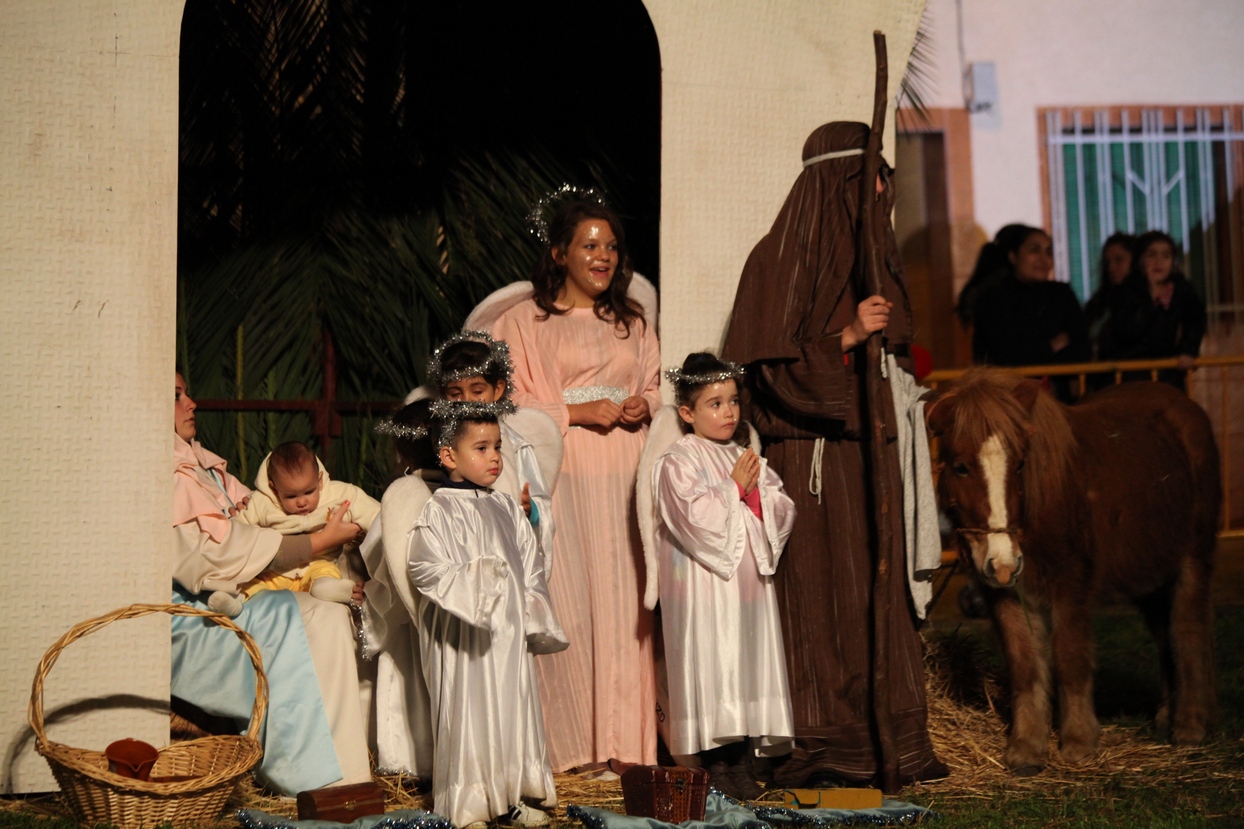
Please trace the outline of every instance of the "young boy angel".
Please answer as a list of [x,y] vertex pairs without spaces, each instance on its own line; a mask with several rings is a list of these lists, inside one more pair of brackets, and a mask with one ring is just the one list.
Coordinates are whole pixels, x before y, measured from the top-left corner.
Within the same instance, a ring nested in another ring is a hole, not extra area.
[[[503,472],[492,488],[509,494],[518,500],[536,533],[544,559],[546,578],[550,572],[553,536],[552,493],[562,456],[561,433],[551,418],[537,409],[523,407],[499,423],[503,444]],[[480,331],[464,330],[445,341],[434,352],[428,363],[428,381],[435,395],[446,400],[491,403],[510,400],[512,363],[508,344]]]
[[433,769],[434,809],[462,828],[481,829],[492,819],[527,826],[548,824],[548,816],[525,801],[548,807],[556,805],[556,795],[547,751],[532,654],[562,651],[569,645],[552,611],[540,552],[531,523],[513,497],[490,488],[502,473],[500,416],[515,410],[507,401],[488,403],[439,400],[432,404],[431,433],[439,438],[439,460],[445,472],[442,484],[427,502],[411,533],[408,560],[411,583],[417,593],[422,666],[430,698],[434,748]]
[[[288,442],[278,446],[264,459],[257,473],[254,492],[245,508],[236,517],[251,525],[275,529],[285,535],[298,535],[316,532],[331,524],[354,522],[366,533],[379,511],[380,504],[356,486],[330,479],[323,465],[309,447],[299,442]],[[342,547],[336,547],[319,554],[308,565],[287,572],[265,571],[250,581],[239,585],[237,594],[218,591],[209,596],[208,606],[214,611],[234,616],[241,612],[243,600],[265,590],[289,590],[308,592],[320,600],[347,603],[361,599],[356,581],[343,578],[337,563]]]

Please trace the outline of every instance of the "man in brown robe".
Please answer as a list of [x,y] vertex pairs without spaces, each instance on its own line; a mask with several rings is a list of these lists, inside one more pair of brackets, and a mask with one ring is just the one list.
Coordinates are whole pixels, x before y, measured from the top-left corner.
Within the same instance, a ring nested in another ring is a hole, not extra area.
[[[873,684],[877,645],[873,633],[873,588],[879,555],[889,561],[892,575],[906,573],[901,510],[893,505],[885,516],[873,507],[867,424],[861,421],[866,400],[864,346],[869,336],[884,336],[884,348],[910,372],[911,311],[889,219],[893,191],[885,174],[868,193],[878,198],[875,239],[885,246],[879,296],[861,296],[856,283],[856,225],[868,126],[840,121],[817,128],[804,145],[804,168],[770,231],[753,249],[742,273],[722,356],[749,366],[745,394],[748,416],[764,438],[768,462],[781,476],[799,514],[775,579],[782,622],[796,732],[796,750],[777,772],[777,783],[792,786],[874,781],[882,770]],[[922,653],[905,578],[891,577],[887,699],[902,782],[946,776],[947,768],[935,758],[928,734]],[[883,413],[888,442],[879,474],[888,476],[890,492],[901,492],[893,408],[886,387]],[[891,549],[877,550],[876,521],[891,521]]]

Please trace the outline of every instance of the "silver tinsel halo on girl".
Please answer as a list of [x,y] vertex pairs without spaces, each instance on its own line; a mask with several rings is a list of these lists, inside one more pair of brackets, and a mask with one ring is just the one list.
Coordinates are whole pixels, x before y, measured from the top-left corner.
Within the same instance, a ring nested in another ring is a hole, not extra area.
[[720,371],[689,374],[683,372],[680,367],[669,368],[664,373],[665,377],[677,387],[696,388],[730,380],[741,381],[745,375],[745,368],[737,363],[722,360],[722,364],[725,368]]
[[504,399],[489,403],[478,401],[459,401],[440,399],[432,402],[430,407],[433,419],[440,425],[438,447],[448,446],[452,443],[453,435],[462,421],[475,419],[500,420],[516,411],[516,407],[511,401]]
[[601,206],[608,206],[604,195],[592,188],[581,188],[564,182],[560,187],[546,194],[534,203],[530,209],[527,218],[527,229],[545,246],[549,245],[548,222],[552,207],[563,200],[572,199],[594,203]]
[[[442,391],[446,383],[477,376],[485,376],[495,367],[499,367],[506,386],[503,399],[508,399],[511,392],[511,377],[514,370],[508,343],[492,338],[486,331],[463,330],[449,338],[436,348],[429,360],[427,368],[427,383]],[[481,364],[444,374],[441,365],[444,351],[448,348],[461,342],[477,342],[487,345],[490,351],[488,358]]]
[[376,434],[388,436],[398,439],[412,440],[420,440],[428,437],[428,430],[426,426],[401,424],[395,423],[390,417],[378,422],[372,429]]

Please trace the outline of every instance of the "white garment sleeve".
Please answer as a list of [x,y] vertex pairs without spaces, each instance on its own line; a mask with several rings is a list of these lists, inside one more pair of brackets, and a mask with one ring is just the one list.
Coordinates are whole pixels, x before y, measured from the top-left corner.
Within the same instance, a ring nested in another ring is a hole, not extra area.
[[423,596],[444,610],[474,626],[490,629],[492,613],[502,596],[509,576],[509,568],[504,559],[493,555],[484,555],[462,562],[452,555],[450,546],[461,539],[461,532],[455,532],[447,515],[430,503],[420,517],[411,535],[408,550],[408,563],[412,586]]
[[282,537],[278,532],[241,523],[235,519],[229,522],[229,532],[222,542],[216,543],[206,532],[202,532],[197,520],[174,526],[173,559],[173,579],[186,589],[195,593],[210,590],[236,591],[237,585],[255,577],[270,565],[281,544]]
[[796,516],[796,508],[792,499],[786,494],[780,477],[771,469],[766,461],[761,458],[762,472],[760,481],[761,509],[765,535],[768,542],[767,550],[754,551],[760,575],[770,576],[775,573],[786,542],[792,530]]
[[661,457],[654,466],[655,500],[658,521],[672,537],[680,549],[698,563],[723,580],[731,580],[745,552],[746,542],[742,513],[746,508],[740,500],[737,483],[730,477],[713,486],[705,484],[698,470],[690,459],[676,453],[670,453]]
[[525,574],[524,592],[525,596],[525,627],[528,650],[535,655],[560,652],[569,647],[569,642],[554,613],[548,589],[544,566],[545,557],[542,553],[535,534],[521,508],[514,504],[515,532],[520,548]]

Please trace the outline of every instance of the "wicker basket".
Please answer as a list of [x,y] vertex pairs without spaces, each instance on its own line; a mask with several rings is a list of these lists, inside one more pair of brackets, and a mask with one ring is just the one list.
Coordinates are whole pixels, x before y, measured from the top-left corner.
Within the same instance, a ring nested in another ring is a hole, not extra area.
[[[262,757],[262,749],[257,739],[267,706],[267,680],[259,651],[250,636],[224,616],[190,606],[171,604],[140,604],[121,608],[98,618],[79,623],[61,637],[43,656],[33,682],[28,718],[37,739],[36,750],[47,760],[69,806],[80,821],[87,825],[107,824],[124,829],[170,824],[174,826],[202,825],[218,820],[239,778],[253,768]],[[65,646],[115,621],[155,614],[204,617],[238,635],[254,666],[256,698],[247,734],[211,736],[163,747],[152,771],[152,777],[193,777],[175,782],[145,782],[111,773],[104,753],[71,747],[48,740],[44,726],[43,683]]]

